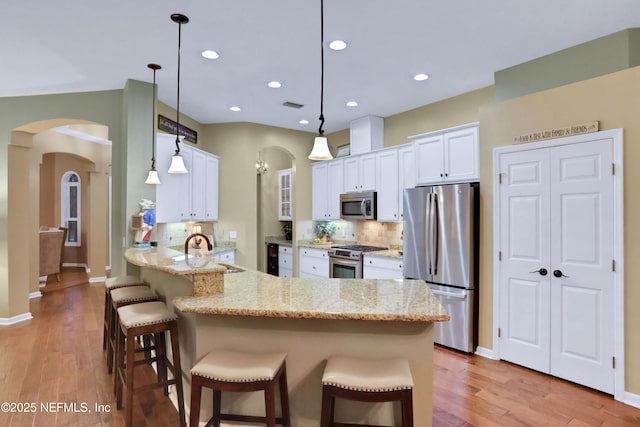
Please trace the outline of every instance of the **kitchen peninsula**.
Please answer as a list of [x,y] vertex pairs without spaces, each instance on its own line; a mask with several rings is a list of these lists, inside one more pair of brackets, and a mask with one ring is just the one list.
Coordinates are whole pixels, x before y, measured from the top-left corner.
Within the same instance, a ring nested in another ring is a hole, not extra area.
[[[378,280],[282,278],[251,270],[231,269],[201,255],[186,257],[184,253],[167,248],[130,248],[124,254],[129,263],[141,267],[140,275],[179,316],[182,369],[186,384],[190,384],[189,369],[209,351],[220,347],[243,351],[283,351],[287,353],[287,367],[292,425],[303,427],[319,427],[321,395],[321,378],[325,360],[332,355],[344,355],[367,358],[405,358],[409,360],[414,381],[414,411],[415,425],[430,426],[432,416],[433,322],[449,320],[449,316],[423,281],[413,280]],[[392,404],[366,404],[337,400],[336,419],[346,422],[393,424]],[[263,397],[259,392],[251,395],[223,394],[223,407],[256,414],[263,413]],[[195,281],[215,284],[207,291],[194,296]],[[201,421],[210,417],[210,395],[204,395]],[[218,286],[220,275],[223,286]]]

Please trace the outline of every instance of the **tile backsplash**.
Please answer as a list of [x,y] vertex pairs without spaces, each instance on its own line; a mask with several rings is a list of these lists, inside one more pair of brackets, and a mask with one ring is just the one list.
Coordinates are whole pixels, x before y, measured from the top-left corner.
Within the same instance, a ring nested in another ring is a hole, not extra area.
[[[368,221],[333,221],[337,226],[337,230],[331,240],[344,241],[350,241],[378,246],[384,246],[399,250],[402,246],[402,237],[403,223]],[[297,223],[298,228],[297,239],[310,239],[315,238],[314,229],[315,222],[306,221],[302,221]]]

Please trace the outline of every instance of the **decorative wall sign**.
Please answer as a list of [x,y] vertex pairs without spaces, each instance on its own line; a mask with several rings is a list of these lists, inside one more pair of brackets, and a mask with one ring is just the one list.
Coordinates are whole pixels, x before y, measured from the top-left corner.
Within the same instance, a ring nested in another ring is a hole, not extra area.
[[528,143],[557,138],[590,133],[599,131],[599,121],[592,122],[579,124],[557,128],[532,132],[513,137],[513,144],[517,144]]
[[[158,129],[169,133],[176,134],[177,124],[176,122],[162,115],[158,115]],[[181,124],[180,127],[180,131],[179,135],[183,135],[184,139],[192,143],[197,144],[197,132]]]

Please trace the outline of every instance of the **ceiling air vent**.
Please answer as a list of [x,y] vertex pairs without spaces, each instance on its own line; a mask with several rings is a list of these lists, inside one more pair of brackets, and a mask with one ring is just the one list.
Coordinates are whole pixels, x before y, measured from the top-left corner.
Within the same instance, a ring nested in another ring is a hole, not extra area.
[[302,104],[287,101],[282,104],[282,105],[286,107],[298,109],[299,109],[305,106]]

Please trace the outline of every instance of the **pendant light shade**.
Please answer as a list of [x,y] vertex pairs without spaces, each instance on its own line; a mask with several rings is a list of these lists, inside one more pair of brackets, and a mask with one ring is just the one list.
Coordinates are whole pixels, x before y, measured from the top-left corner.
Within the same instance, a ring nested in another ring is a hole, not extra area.
[[308,158],[311,160],[329,160],[333,158],[329,150],[327,139],[324,135],[323,125],[324,125],[323,105],[324,85],[324,11],[323,0],[321,0],[321,84],[320,117],[319,115],[320,125],[318,135],[315,139],[313,148]]
[[161,183],[160,182],[155,166],[155,150],[156,143],[155,120],[155,105],[157,96],[156,83],[156,71],[162,68],[157,64],[148,64],[148,68],[153,69],[153,84],[152,117],[152,147],[151,168],[145,181],[145,184],[157,185]]
[[311,160],[331,160],[333,157],[330,152],[328,146],[327,138],[323,136],[316,136],[314,141],[314,145],[312,151],[308,157]]
[[145,184],[149,184],[156,185],[161,184],[158,174],[156,170],[150,170],[148,174],[146,181],[145,179]]
[[176,148],[168,173],[173,174],[181,174],[188,173],[182,157],[180,154],[180,147],[179,145],[181,141],[180,130],[180,76],[181,30],[181,25],[189,22],[189,18],[184,15],[180,14],[171,14],[171,20],[178,24],[178,46],[177,79],[177,99],[176,108],[177,112],[176,141]]

